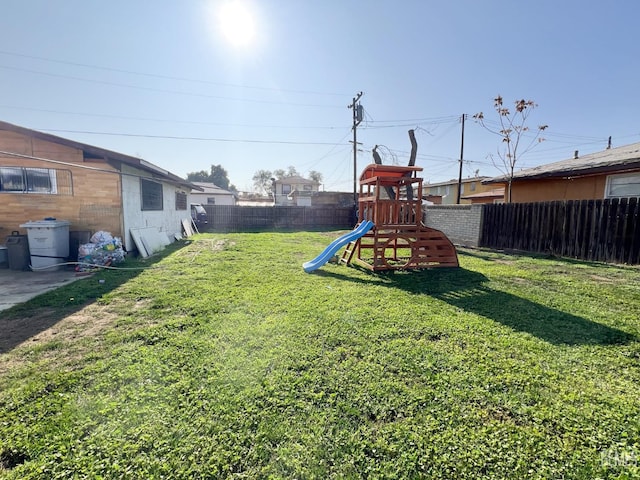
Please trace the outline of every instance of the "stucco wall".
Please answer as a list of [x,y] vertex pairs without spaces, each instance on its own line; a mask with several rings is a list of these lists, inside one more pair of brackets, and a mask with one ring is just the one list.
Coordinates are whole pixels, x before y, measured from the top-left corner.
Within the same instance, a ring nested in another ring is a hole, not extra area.
[[463,246],[478,247],[479,241],[482,218],[482,205],[430,205],[423,208],[423,221],[426,226],[442,231],[454,244]]
[[162,183],[160,179],[155,180],[163,185],[163,210],[153,211],[142,211],[140,177],[150,178],[149,174],[123,164],[122,171],[122,189],[124,228],[123,242],[127,251],[136,248],[130,233],[130,228],[140,228],[155,227],[160,232],[164,232],[170,240],[178,233],[182,232],[181,219],[190,218],[190,213],[188,204],[186,210],[176,210],[175,200],[177,191],[189,193],[180,188],[166,183]]

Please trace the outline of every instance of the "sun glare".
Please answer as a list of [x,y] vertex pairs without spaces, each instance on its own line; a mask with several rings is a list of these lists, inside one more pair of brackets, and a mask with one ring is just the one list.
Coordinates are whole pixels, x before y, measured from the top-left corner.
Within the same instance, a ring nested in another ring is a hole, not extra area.
[[229,0],[220,7],[218,18],[218,22],[222,33],[229,43],[235,46],[240,47],[246,46],[252,43],[255,35],[255,25],[253,15],[246,4],[237,0]]

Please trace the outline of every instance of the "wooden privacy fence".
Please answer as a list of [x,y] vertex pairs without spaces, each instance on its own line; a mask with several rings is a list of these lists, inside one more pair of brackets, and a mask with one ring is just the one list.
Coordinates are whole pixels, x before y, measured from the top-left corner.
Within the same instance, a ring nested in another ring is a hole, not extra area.
[[637,198],[546,202],[542,203],[490,204],[484,206],[480,240],[480,246],[498,249],[511,249],[545,253],[584,260],[614,263],[640,264],[640,203]]
[[255,206],[243,206],[203,205],[208,214],[208,225],[205,231],[218,232],[243,232],[273,230],[305,230],[334,228],[339,229],[351,229],[355,226],[354,209],[342,207],[314,207],[280,206],[261,207]]

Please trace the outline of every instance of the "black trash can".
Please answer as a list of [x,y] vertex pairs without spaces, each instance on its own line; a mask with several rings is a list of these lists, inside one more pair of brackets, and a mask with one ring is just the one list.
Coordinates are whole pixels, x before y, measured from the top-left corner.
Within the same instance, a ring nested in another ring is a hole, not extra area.
[[30,255],[27,235],[19,235],[19,231],[14,231],[11,235],[6,238],[6,242],[5,244],[7,248],[8,258],[8,265],[11,270],[26,270],[29,268],[30,260]]

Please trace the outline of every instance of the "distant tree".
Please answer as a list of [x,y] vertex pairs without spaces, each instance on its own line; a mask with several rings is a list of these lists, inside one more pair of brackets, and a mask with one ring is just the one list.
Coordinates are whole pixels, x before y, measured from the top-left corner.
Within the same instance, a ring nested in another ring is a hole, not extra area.
[[272,180],[271,180],[274,176],[272,172],[268,170],[258,170],[252,177],[253,184],[255,191],[263,195],[271,192],[272,188]]
[[309,172],[308,177],[311,180],[318,183],[322,183],[323,177],[322,173],[313,170]]
[[[273,171],[265,170],[259,170],[255,172],[252,178],[254,189],[261,194],[270,193],[272,192],[272,178],[279,180],[289,177],[300,176],[300,175],[295,166],[290,166],[286,169],[277,169]],[[321,183],[322,181],[322,173],[315,171],[309,171],[309,179]]]
[[231,185],[228,176],[228,172],[220,165],[211,165],[209,173],[204,170],[196,172],[187,173],[187,180],[193,182],[201,182],[212,183],[221,188],[226,190],[237,191],[237,188],[233,185]]
[[210,173],[205,170],[200,170],[202,171],[188,173],[187,176],[187,181],[194,182],[209,182],[210,174]]
[[220,165],[211,165],[211,182],[217,186],[226,190],[230,189],[230,182],[228,176],[228,172]]
[[[510,204],[513,178],[516,165],[522,155],[544,140],[540,135],[549,125],[539,125],[531,138],[524,139],[525,134],[531,130],[526,124],[529,116],[534,108],[538,106],[533,100],[515,100],[515,111],[513,112],[503,105],[503,99],[500,95],[494,99],[494,107],[498,115],[499,121],[496,126],[487,125],[482,111],[472,116],[478,123],[488,131],[500,137],[502,144],[497,148],[497,153],[500,163],[495,161],[494,156],[490,155],[494,166],[504,173],[507,179],[506,201]],[[527,143],[521,144],[524,140]]]

